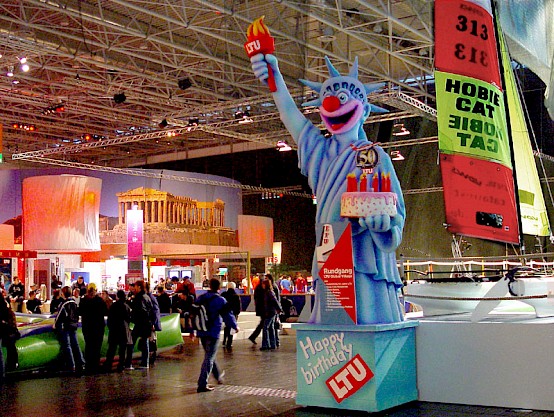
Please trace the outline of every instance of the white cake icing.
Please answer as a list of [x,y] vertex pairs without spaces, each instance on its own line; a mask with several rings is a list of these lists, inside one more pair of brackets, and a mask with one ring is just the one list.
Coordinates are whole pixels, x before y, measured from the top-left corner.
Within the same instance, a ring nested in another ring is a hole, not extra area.
[[385,215],[395,216],[397,213],[396,204],[397,198],[395,193],[389,192],[344,192],[341,197],[341,216],[346,217],[365,217],[373,215]]

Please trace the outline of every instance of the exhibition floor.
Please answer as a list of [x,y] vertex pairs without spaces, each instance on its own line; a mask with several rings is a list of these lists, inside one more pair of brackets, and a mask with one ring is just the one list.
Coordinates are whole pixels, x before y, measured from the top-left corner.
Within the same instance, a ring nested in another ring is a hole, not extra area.
[[[259,351],[260,343],[253,345],[246,337],[258,321],[252,313],[242,313],[240,317],[241,332],[237,336],[232,352],[219,351],[218,362],[225,371],[225,381],[223,385],[216,385],[213,392],[197,394],[196,383],[203,354],[202,348],[198,343],[187,340],[183,346],[162,354],[154,367],[148,370],[136,370],[117,373],[78,377],[42,374],[29,374],[8,383],[0,389],[0,416],[18,417],[69,416],[127,417],[150,416],[170,417],[185,416],[246,416],[316,417],[333,416],[364,416],[368,413],[297,406],[295,402],[296,384],[296,355],[294,334],[281,335],[281,348],[276,351]],[[393,417],[466,417],[477,415],[487,417],[527,416],[534,417],[554,417],[554,412],[523,410],[415,402],[374,415]]]

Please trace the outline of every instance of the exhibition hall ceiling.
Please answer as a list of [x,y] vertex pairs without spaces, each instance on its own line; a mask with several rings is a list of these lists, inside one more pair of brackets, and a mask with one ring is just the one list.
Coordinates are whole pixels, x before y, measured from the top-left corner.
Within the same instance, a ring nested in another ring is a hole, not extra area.
[[[431,84],[433,52],[432,2],[420,0],[391,0],[223,1],[43,0],[6,0],[0,4],[0,121],[3,126],[3,154],[6,165],[31,166],[37,162],[60,165],[130,168],[170,161],[273,147],[288,136],[273,104],[269,90],[254,77],[244,48],[247,26],[261,15],[273,36],[281,70],[293,95],[299,104],[312,98],[314,93],[298,84],[299,77],[320,82],[328,76],[324,60],[327,55],[339,71],[346,74],[355,57],[359,58],[360,78],[364,83],[384,82],[384,88],[372,96],[371,101],[390,110],[389,114],[370,117],[369,122],[419,116],[433,119],[434,97]],[[306,108],[306,114],[318,121],[317,108]]]

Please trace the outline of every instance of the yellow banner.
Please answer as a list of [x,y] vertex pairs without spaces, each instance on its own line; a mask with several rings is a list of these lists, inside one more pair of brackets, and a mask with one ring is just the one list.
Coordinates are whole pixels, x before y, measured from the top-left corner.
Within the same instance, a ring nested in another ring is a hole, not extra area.
[[529,134],[522,110],[522,106],[510,61],[503,37],[500,30],[501,57],[503,66],[506,94],[515,164],[522,229],[523,234],[538,236],[550,236],[550,227],[543,194],[533,153]]

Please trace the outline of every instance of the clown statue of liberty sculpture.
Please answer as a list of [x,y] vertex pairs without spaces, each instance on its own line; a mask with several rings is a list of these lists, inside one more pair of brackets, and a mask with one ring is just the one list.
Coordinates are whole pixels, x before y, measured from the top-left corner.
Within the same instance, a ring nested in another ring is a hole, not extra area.
[[[342,76],[325,56],[330,77],[323,83],[299,80],[320,95],[317,99],[303,104],[319,106],[320,116],[331,137],[325,137],[317,126],[310,122],[297,107],[288,90],[278,66],[278,59],[272,54],[259,53],[251,57],[252,68],[257,78],[266,84],[270,75],[274,78],[273,97],[282,121],[298,146],[299,167],[302,174],[308,177],[309,184],[317,199],[316,226],[316,238],[319,246],[314,254],[312,270],[316,295],[310,323],[319,324],[352,324],[352,317],[339,309],[333,307],[340,303],[330,294],[319,274],[322,263],[321,254],[325,252],[322,242],[322,231],[333,225],[342,225],[343,231],[350,222],[352,239],[353,269],[355,296],[355,323],[359,325],[392,323],[403,321],[403,310],[399,300],[398,293],[402,285],[397,266],[395,252],[401,241],[405,218],[405,208],[401,188],[390,159],[384,150],[368,141],[362,126],[372,110],[379,112],[387,111],[368,103],[367,94],[382,87],[382,85],[364,85],[358,78],[358,64],[356,59],[348,75]],[[385,179],[387,190],[396,194],[396,214],[376,214],[352,218],[341,217],[341,195],[347,191],[348,175],[357,181],[368,173],[369,178]],[[367,160],[369,154],[374,164],[369,166],[360,161]]]

